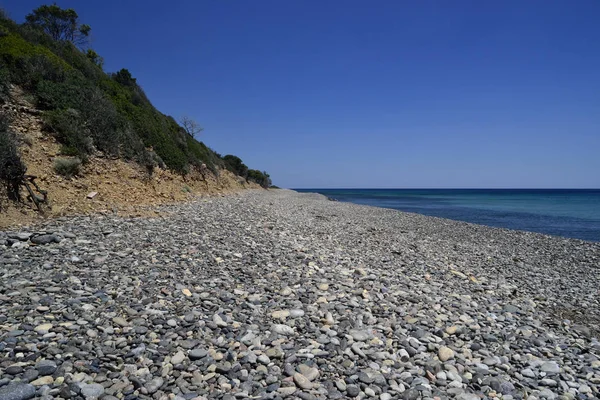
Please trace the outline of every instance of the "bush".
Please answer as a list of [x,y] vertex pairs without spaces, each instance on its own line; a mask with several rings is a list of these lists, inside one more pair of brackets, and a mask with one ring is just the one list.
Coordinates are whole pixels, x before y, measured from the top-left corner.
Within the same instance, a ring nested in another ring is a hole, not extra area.
[[39,81],[44,79],[53,80],[61,80],[65,71],[71,69],[70,66],[45,47],[34,45],[26,41],[20,36],[11,33],[0,39],[0,60],[11,72],[11,78],[13,82],[28,90],[33,90]]
[[92,153],[93,149],[93,142],[89,135],[89,131],[79,111],[71,108],[66,110],[58,110],[46,113],[45,116],[46,128],[50,130],[63,145],[68,148],[70,153],[74,153],[85,162],[87,162],[88,155]]
[[0,102],[6,101],[10,96],[10,76],[9,71],[5,68],[0,68]]
[[113,156],[118,156],[120,153],[120,143],[119,126],[121,124],[121,119],[112,103],[100,89],[95,87],[90,89],[84,98],[80,108],[82,116],[93,140],[95,147],[107,154]]
[[80,171],[80,167],[83,162],[78,158],[56,158],[54,162],[54,169],[58,174],[69,178],[78,175]]
[[248,168],[242,161],[239,157],[232,155],[226,155],[222,158],[225,164],[225,167],[233,173],[244,178],[246,178],[248,174]]
[[65,79],[61,80],[44,79],[40,80],[33,91],[37,98],[37,107],[44,110],[50,110],[72,108],[80,110],[88,102],[87,97],[93,89],[79,73],[70,73],[65,75]]
[[268,188],[270,187],[272,182],[271,181],[270,176],[266,172],[262,172],[258,170],[252,170],[252,169],[248,171],[248,181],[254,182],[258,184],[264,188]]
[[23,180],[26,170],[25,166],[21,160],[18,151],[16,138],[13,132],[9,130],[8,117],[4,114],[0,112],[0,180],[8,197],[10,200],[19,201],[20,197],[19,191],[20,185]]
[[78,155],[80,153],[79,152],[76,148],[65,145],[61,145],[60,150],[60,154],[66,156],[70,156],[74,157]]

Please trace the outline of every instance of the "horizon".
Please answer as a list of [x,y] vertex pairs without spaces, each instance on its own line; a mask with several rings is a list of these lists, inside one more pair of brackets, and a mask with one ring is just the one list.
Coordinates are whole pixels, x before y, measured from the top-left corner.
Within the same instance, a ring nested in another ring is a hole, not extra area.
[[399,187],[329,187],[315,188],[305,187],[287,188],[287,187],[283,189],[296,190],[521,190],[542,191],[546,190],[565,191],[599,191],[600,188],[565,188],[567,187],[559,188],[549,188],[551,187],[541,188],[509,187],[482,187],[478,188],[470,187]]
[[[91,24],[92,46],[105,60],[105,71],[130,70],[159,111],[174,117],[190,116],[206,129],[199,138],[221,154],[237,154],[246,164],[270,174],[276,186],[303,188],[331,187],[396,188],[557,188],[586,189],[600,186],[600,130],[599,27],[600,3],[595,0],[482,3],[464,0],[449,4],[437,1],[416,3],[382,2],[374,6],[358,1],[284,3],[275,1],[255,3],[183,2],[166,6],[161,2],[84,2],[56,1],[59,7],[76,9],[82,23]],[[18,2],[0,0],[0,6],[19,23],[37,6],[51,2],[24,0]]]

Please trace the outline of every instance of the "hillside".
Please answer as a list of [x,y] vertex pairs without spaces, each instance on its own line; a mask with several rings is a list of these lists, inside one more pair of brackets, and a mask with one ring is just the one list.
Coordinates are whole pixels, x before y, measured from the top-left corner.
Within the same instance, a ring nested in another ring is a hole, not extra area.
[[[154,107],[135,78],[124,68],[114,73],[103,71],[103,59],[85,44],[91,27],[80,23],[74,10],[64,10],[55,5],[40,7],[27,16],[25,23],[19,25],[0,11],[0,135],[4,151],[0,152],[0,176],[3,188],[2,198],[25,199],[23,186],[14,194],[25,173],[38,176],[38,181],[54,205],[50,213],[85,210],[94,202],[118,203],[134,206],[148,204],[153,195],[170,200],[177,200],[195,191],[210,192],[254,186],[270,187],[270,177],[264,172],[248,169],[236,155],[221,156],[194,137],[201,129],[195,121],[186,118],[183,128],[173,117],[163,114]],[[86,200],[87,191],[100,193],[91,202]],[[85,201],[83,208],[76,205],[81,201]]]

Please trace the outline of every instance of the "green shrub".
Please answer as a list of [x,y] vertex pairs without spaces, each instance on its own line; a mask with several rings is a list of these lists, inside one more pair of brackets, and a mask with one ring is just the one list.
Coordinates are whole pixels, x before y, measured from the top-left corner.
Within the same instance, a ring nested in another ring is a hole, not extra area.
[[58,174],[69,178],[78,175],[80,171],[80,167],[83,162],[78,158],[56,158],[54,161],[54,169]]
[[[40,79],[36,76],[36,72],[42,75],[48,73],[55,74],[57,70],[68,70],[72,68],[63,60],[47,48],[42,46],[33,44],[27,41],[20,36],[14,33],[10,33],[0,38],[0,60],[11,69],[15,76],[14,79],[18,80],[27,87],[32,87],[36,85],[28,85],[28,79]],[[38,67],[40,63],[43,63],[42,68]]]
[[66,74],[63,80],[49,79],[43,79],[39,81],[34,90],[37,100],[37,107],[43,110],[50,110],[71,108],[80,110],[89,102],[87,98],[93,90],[93,86],[88,83],[80,73],[76,72]]
[[48,112],[44,115],[47,128],[54,134],[58,141],[68,148],[72,153],[76,151],[76,155],[86,162],[88,156],[94,149],[92,140],[89,135],[89,131],[79,111],[72,109],[58,110]]
[[4,113],[0,113],[0,180],[5,191],[9,199],[16,201],[20,200],[19,188],[26,172],[26,168],[20,158],[18,151],[16,138],[13,132],[9,130],[8,118]]
[[232,155],[224,155],[223,159],[226,168],[235,174],[244,178],[246,178],[248,174],[248,168],[242,161],[239,157]]
[[5,101],[10,97],[10,74],[8,69],[0,67],[0,102]]
[[95,147],[99,150],[109,155],[116,156],[120,155],[120,142],[119,127],[121,124],[121,118],[117,112],[113,104],[99,88],[93,87],[88,92],[84,98],[80,107],[82,116],[93,140]]
[[60,82],[65,79],[65,70],[54,63],[44,55],[33,55],[33,56],[21,58],[15,62],[15,66],[11,71],[11,78],[12,82],[33,93],[37,90],[37,86],[41,81],[46,80]]
[[76,157],[79,153],[79,152],[76,148],[69,146],[65,145],[61,145],[60,150],[60,154],[66,156]]
[[270,187],[272,182],[268,173],[252,169],[248,171],[248,181],[254,182],[265,188],[269,188]]

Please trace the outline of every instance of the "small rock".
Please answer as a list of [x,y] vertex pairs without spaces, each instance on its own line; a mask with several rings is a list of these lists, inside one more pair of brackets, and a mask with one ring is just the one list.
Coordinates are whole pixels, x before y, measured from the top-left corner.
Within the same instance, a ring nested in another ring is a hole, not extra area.
[[367,341],[371,336],[369,332],[362,330],[352,330],[349,332],[353,339],[357,341]]
[[441,346],[438,352],[438,356],[440,360],[440,361],[444,362],[452,358],[454,358],[454,351],[446,346]]
[[114,317],[112,320],[114,323],[122,327],[126,327],[130,325],[129,324],[124,318],[120,317]]
[[322,291],[327,291],[329,289],[329,285],[326,283],[321,283],[317,285],[317,288]]
[[298,367],[299,372],[306,377],[309,381],[313,381],[318,378],[320,374],[318,369],[304,364],[299,364]]
[[44,376],[48,375],[52,375],[57,369],[57,365],[54,361],[48,360],[41,360],[38,364],[37,362],[36,368],[40,375]]
[[534,372],[531,369],[527,368],[525,370],[524,368],[521,372],[522,375],[529,378],[535,378],[536,376]]
[[213,317],[213,322],[219,327],[225,327],[227,326],[227,322],[225,322],[219,314],[214,314]]
[[557,362],[553,361],[549,361],[542,364],[540,370],[547,373],[552,374],[556,374],[560,373],[560,367]]
[[20,383],[10,384],[6,386],[0,388],[0,399],[5,400],[26,400],[30,399],[34,397],[36,393],[36,388],[30,384]]
[[52,385],[54,382],[54,380],[52,376],[43,376],[31,382],[30,383],[35,386]]
[[293,309],[289,312],[290,317],[294,318],[298,318],[304,316],[305,314],[304,310],[298,309]]
[[281,335],[285,335],[289,336],[294,334],[294,329],[291,327],[287,325],[283,324],[274,324],[271,329],[274,332]]
[[39,334],[46,334],[53,326],[53,325],[49,323],[45,323],[37,326],[33,329]]
[[81,393],[85,398],[87,400],[92,400],[97,399],[104,394],[104,387],[100,384],[96,383],[92,383],[94,384],[85,384],[81,389]]
[[62,240],[56,235],[51,234],[53,235],[41,235],[35,236],[30,239],[32,243],[40,245],[43,245],[53,243],[58,243]]
[[275,311],[271,314],[272,318],[277,319],[283,319],[287,318],[290,314],[291,313],[287,310],[278,310],[280,311]]
[[314,386],[313,385],[309,380],[309,379],[300,373],[296,373],[293,375],[293,379],[296,385],[302,389],[310,389]]
[[174,365],[181,364],[185,359],[185,355],[182,351],[178,351],[171,359],[171,363]]
[[277,389],[277,392],[284,397],[290,396],[294,394],[297,390],[298,389],[294,386],[291,386],[287,387],[281,387]]
[[158,391],[158,390],[164,383],[164,382],[163,378],[159,377],[154,377],[150,382],[146,383],[145,388],[148,392],[149,394],[153,394]]
[[351,384],[346,386],[346,393],[351,397],[355,397],[359,395],[360,394],[360,390],[358,386],[356,385]]
[[193,361],[201,359],[207,356],[208,355],[208,351],[204,349],[193,349],[195,350],[191,350],[188,354],[188,357]]
[[454,325],[446,328],[445,331],[448,335],[453,335],[457,332],[458,328],[458,327]]

